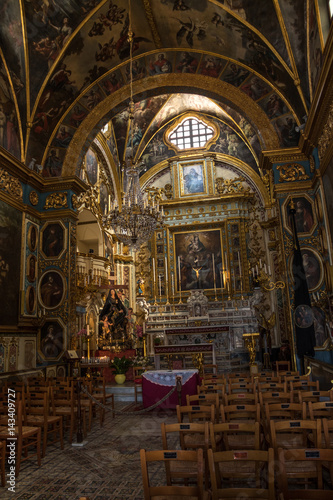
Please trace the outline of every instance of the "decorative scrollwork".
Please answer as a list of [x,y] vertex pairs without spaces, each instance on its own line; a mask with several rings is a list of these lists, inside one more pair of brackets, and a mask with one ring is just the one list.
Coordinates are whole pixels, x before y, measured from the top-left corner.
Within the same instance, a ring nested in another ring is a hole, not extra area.
[[23,195],[23,190],[20,181],[6,172],[4,169],[0,169],[0,187],[8,193],[16,198],[21,199],[22,199]]
[[88,190],[82,193],[78,196],[74,195],[72,197],[72,202],[73,208],[80,211],[84,208],[90,210],[99,220],[103,216],[98,199],[99,189],[97,185],[91,186]]
[[170,184],[166,184],[164,187],[165,195],[167,199],[172,199],[173,197],[173,192],[172,185]]
[[291,163],[293,164],[285,165],[281,165],[277,166],[277,170],[279,170],[280,174],[279,182],[285,182],[283,181],[290,182],[303,180],[310,179],[309,175],[306,174],[304,166],[300,164],[296,163]]
[[57,208],[66,208],[68,207],[67,200],[67,192],[63,192],[65,193],[53,193],[49,195],[46,199],[45,206],[44,204],[44,209]]
[[35,206],[38,204],[39,198],[37,193],[35,192],[37,191],[31,191],[29,195],[29,200],[32,205]]
[[250,187],[246,187],[241,183],[246,180],[245,179],[244,177],[238,177],[233,179],[229,179],[217,178],[216,181],[216,188],[219,195],[227,194],[240,193],[245,193],[250,191]]

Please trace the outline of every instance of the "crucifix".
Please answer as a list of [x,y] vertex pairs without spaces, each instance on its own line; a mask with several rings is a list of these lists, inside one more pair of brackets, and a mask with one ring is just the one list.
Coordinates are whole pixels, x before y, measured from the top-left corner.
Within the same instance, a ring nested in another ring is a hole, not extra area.
[[192,265],[192,269],[194,270],[196,274],[197,284],[197,289],[199,289],[199,273],[203,266],[199,266],[198,263],[198,258],[196,257],[194,261],[194,265]]

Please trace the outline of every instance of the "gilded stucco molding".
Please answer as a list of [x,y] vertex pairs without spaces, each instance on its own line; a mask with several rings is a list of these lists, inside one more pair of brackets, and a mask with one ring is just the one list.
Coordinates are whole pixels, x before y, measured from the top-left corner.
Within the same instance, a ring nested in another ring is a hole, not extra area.
[[326,123],[324,127],[321,135],[318,141],[318,152],[319,160],[322,161],[328,148],[330,143],[332,142],[333,132],[333,102],[332,102],[329,109],[329,112]]
[[310,178],[309,175],[306,174],[304,166],[300,164],[294,163],[290,164],[277,166],[277,170],[278,170],[280,175],[279,180],[279,182],[292,182],[297,181],[306,180]]
[[[191,89],[195,88],[219,95],[221,97],[226,99],[233,105],[240,109],[246,110],[246,118],[249,120],[256,131],[260,131],[260,137],[264,148],[268,150],[275,150],[280,146],[278,137],[273,125],[258,104],[240,90],[229,84],[221,80],[212,78],[204,75],[170,74],[149,77],[133,82],[133,94],[136,95],[142,93],[149,96],[149,91],[164,86],[165,92],[172,91],[172,87],[181,87]],[[130,89],[128,84],[106,98],[93,109],[82,123],[76,132],[68,148],[63,165],[62,174],[65,177],[75,174],[76,164],[82,153],[86,148],[85,144],[87,138],[102,118],[114,108],[125,101],[130,96]]]
[[37,193],[35,192],[37,191],[31,191],[29,195],[29,200],[32,205],[35,206],[38,204],[39,198]]
[[278,163],[287,162],[291,162],[307,161],[310,159],[297,147],[293,148],[289,148],[284,150],[279,150],[263,151],[260,161],[260,168],[265,169],[271,169],[273,164]]
[[67,192],[63,193],[53,193],[48,196],[47,196],[44,207],[45,210],[50,209],[64,208],[68,208],[67,199]]
[[0,188],[6,192],[10,195],[19,200],[22,200],[23,196],[23,190],[20,181],[15,177],[11,175],[3,169],[0,169]]
[[243,177],[237,177],[239,178],[230,179],[216,178],[216,188],[218,195],[232,194],[245,193],[250,192],[250,188],[249,187],[245,187],[242,183],[246,181],[247,180]]
[[162,44],[156,25],[155,19],[151,8],[150,1],[148,0],[142,0],[143,2],[146,15],[152,34],[154,41],[155,44],[158,49],[162,48]]

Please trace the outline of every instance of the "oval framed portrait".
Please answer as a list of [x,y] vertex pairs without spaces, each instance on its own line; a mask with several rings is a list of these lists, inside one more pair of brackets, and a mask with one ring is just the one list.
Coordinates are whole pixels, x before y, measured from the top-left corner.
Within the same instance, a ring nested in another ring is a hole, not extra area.
[[311,326],[313,324],[314,320],[314,315],[311,307],[307,305],[301,305],[297,306],[294,313],[294,317],[295,325],[296,325],[300,328],[307,328]]
[[317,290],[321,284],[323,280],[324,273],[323,264],[320,256],[318,252],[313,249],[309,247],[302,247],[301,250],[303,265],[305,275],[302,274],[300,269],[297,269],[294,265],[294,260],[293,256],[290,260],[290,276],[295,279],[300,279],[305,277],[307,282],[308,288],[310,292]]
[[34,282],[36,279],[37,259],[34,255],[30,255],[27,259],[26,266],[26,275],[29,282]]
[[31,315],[35,313],[36,309],[36,291],[34,287],[33,286],[29,286],[26,291],[25,303],[26,307],[27,314]]
[[57,360],[62,355],[64,351],[65,339],[65,325],[58,319],[53,320],[47,320],[41,327],[39,333],[39,351],[42,357],[46,360]]
[[65,280],[61,273],[52,269],[51,271],[46,271],[41,277],[39,284],[39,299],[43,307],[47,309],[54,309],[60,306],[65,296],[66,289]]
[[35,225],[31,224],[28,230],[27,241],[29,250],[32,252],[36,251],[38,239],[38,234],[37,229]]

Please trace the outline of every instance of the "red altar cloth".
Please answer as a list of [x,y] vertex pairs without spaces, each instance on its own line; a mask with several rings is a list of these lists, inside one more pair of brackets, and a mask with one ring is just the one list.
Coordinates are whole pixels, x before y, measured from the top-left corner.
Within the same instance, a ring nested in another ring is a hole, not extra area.
[[[98,357],[107,356],[111,359],[114,359],[116,357],[120,357],[120,358],[124,356],[127,358],[135,357],[136,353],[136,349],[131,349],[117,353],[112,352],[108,350],[99,350],[95,351],[95,357]],[[106,382],[114,382],[114,371],[109,368],[104,368],[103,373]],[[126,380],[133,380],[133,371],[132,366],[126,373]]]
[[[143,373],[142,378],[142,390],[143,406],[146,408],[154,404],[163,398],[176,384],[176,375],[181,375],[183,380],[182,383],[182,399],[181,404],[186,406],[186,394],[192,395],[197,393],[197,386],[199,383],[199,375],[197,370],[162,370],[158,371],[157,370]],[[175,390],[168,399],[159,405],[158,408],[171,408],[175,409],[179,403],[177,390]]]

